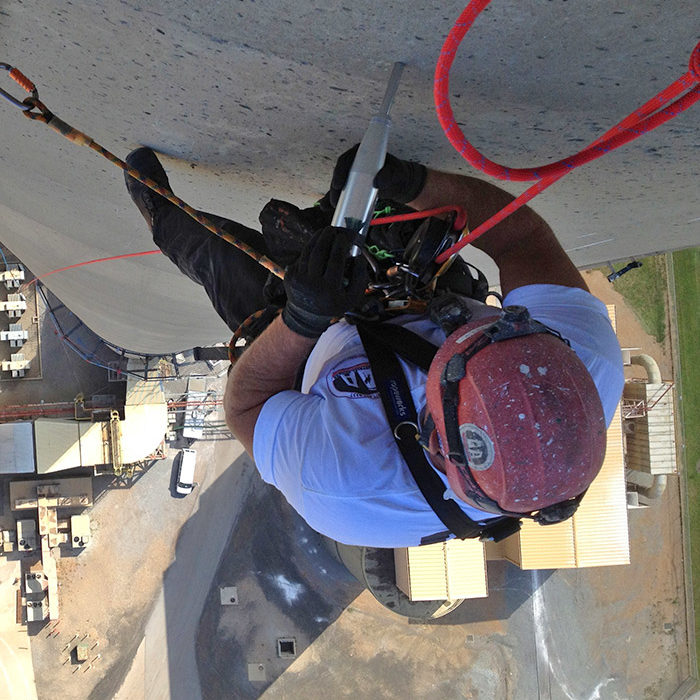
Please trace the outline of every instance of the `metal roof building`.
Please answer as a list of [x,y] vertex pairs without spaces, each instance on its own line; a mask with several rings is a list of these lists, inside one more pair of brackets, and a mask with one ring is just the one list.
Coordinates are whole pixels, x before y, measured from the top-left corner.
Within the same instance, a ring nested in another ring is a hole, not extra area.
[[34,473],[35,469],[35,464],[32,435],[32,422],[19,422],[0,424],[0,474]]
[[112,411],[109,420],[101,421],[48,418],[38,418],[33,421],[0,424],[0,474],[33,473],[46,474],[75,468],[111,464],[118,468],[120,464],[134,464],[154,453],[162,442],[167,429],[167,406],[161,382],[145,381],[130,375],[127,384],[126,398],[122,421],[116,411]]

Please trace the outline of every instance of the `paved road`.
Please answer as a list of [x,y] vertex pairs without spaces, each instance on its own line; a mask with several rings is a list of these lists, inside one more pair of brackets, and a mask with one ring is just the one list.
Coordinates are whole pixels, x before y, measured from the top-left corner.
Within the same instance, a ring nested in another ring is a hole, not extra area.
[[36,700],[37,696],[34,680],[30,641],[25,628],[16,624],[16,587],[13,582],[20,576],[20,562],[0,558],[0,698],[10,700]]
[[209,467],[205,482],[200,486],[198,507],[182,530],[177,544],[175,560],[164,576],[163,588],[147,625],[144,640],[127,679],[114,700],[139,700],[146,697],[150,700],[198,700],[201,696],[194,647],[196,632],[203,605],[223,551],[255,471],[251,461],[245,456],[239,443],[231,440],[197,444],[198,460],[209,460]]

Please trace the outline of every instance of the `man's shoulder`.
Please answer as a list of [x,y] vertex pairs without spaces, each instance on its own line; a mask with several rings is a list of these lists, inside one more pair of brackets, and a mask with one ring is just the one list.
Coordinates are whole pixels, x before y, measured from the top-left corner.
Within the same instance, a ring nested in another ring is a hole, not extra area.
[[552,284],[532,284],[518,287],[510,291],[503,300],[503,305],[520,305],[528,307],[546,307],[553,308],[565,306],[587,307],[594,311],[601,312],[607,316],[605,305],[588,291],[579,287],[575,287]]

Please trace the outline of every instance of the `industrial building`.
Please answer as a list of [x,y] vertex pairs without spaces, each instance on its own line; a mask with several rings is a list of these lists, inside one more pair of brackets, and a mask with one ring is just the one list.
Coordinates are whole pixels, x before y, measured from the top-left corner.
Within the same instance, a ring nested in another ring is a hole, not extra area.
[[[88,468],[95,472],[105,465],[119,475],[125,465],[137,463],[157,451],[163,440],[168,427],[167,408],[162,387],[159,382],[146,381],[128,374],[125,403],[121,410],[94,412],[81,419],[47,418],[0,424],[0,443],[2,450],[0,457],[0,474],[28,473],[47,474],[78,468]],[[105,420],[94,419],[106,413]]]
[[[163,455],[163,445],[168,426],[168,411],[161,382],[143,380],[134,372],[126,375],[126,400],[119,409],[86,411],[83,400],[75,403],[74,418],[38,418],[34,420],[0,423],[0,476],[13,477],[9,485],[9,506],[16,518],[16,528],[4,528],[0,533],[2,552],[6,555],[16,551],[24,555],[24,618],[28,623],[59,619],[59,607],[55,553],[61,548],[82,549],[90,542],[89,514],[85,512],[93,503],[92,476],[101,473],[111,473],[118,477],[130,477],[135,464]],[[66,471],[75,474],[82,471],[84,476],[62,476]],[[138,362],[132,361],[132,369],[138,369]]]

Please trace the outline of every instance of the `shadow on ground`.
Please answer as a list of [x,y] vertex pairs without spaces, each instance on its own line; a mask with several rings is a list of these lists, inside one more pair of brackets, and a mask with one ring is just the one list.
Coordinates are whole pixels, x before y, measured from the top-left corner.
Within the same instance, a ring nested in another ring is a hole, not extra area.
[[488,566],[488,597],[476,599],[466,600],[456,609],[446,616],[425,622],[421,621],[420,624],[443,626],[467,624],[492,621],[504,621],[510,619],[514,612],[530,599],[535,590],[540,587],[553,575],[555,571],[540,571],[540,576],[534,589],[531,572],[523,570],[505,561],[489,561]]
[[[197,636],[196,651],[203,698],[256,698],[288,668],[294,657],[281,657],[278,652],[278,639],[293,639],[296,656],[300,654],[339,617],[346,608],[364,589],[325,549],[321,538],[291,509],[278,491],[256,479],[237,524],[227,544],[204,608]],[[219,586],[236,586],[239,599],[236,605],[221,605]]]
[[[204,606],[196,639],[196,654],[202,698],[214,700],[225,698],[258,698],[289,669],[295,658],[280,653],[279,640],[294,640],[295,656],[301,656],[354,602],[365,589],[325,548],[322,537],[308,527],[275,489],[261,482],[256,475],[238,521],[229,538]],[[475,622],[505,620],[532,595],[532,583],[529,574],[499,561],[490,573],[490,594],[488,599],[464,602],[455,612],[431,624],[453,627]],[[386,611],[377,601],[369,600],[369,614],[381,618],[388,615],[387,634],[395,623],[402,625],[411,622]],[[220,587],[236,586],[237,604],[221,605]],[[177,601],[168,601],[166,588],[167,615],[177,615]],[[179,671],[170,667],[172,689]],[[381,645],[381,639],[374,639],[373,644]]]

